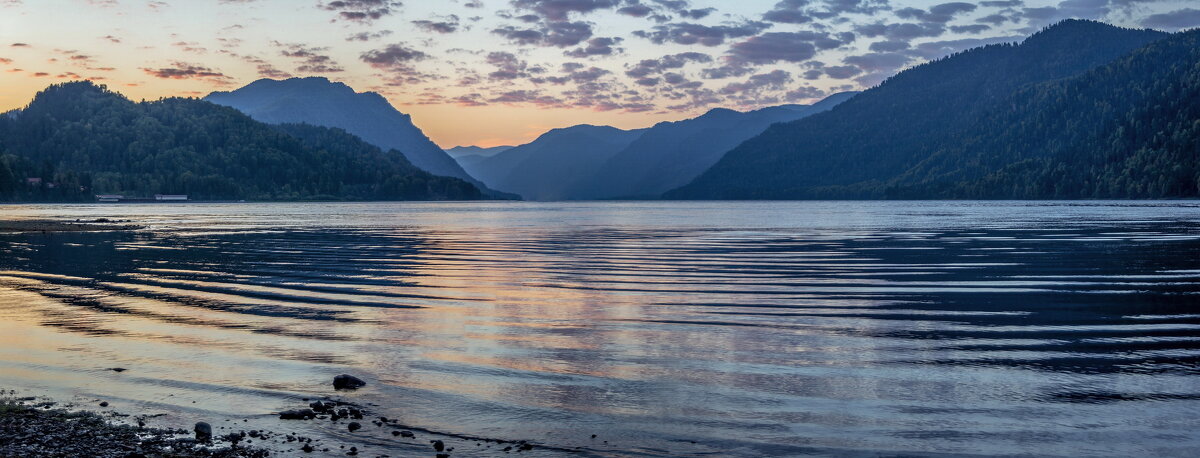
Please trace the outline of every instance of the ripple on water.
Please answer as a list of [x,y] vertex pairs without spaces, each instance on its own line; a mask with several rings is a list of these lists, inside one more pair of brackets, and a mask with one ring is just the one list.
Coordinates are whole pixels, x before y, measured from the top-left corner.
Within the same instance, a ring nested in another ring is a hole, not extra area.
[[[577,447],[598,455],[727,455],[881,453],[1135,455],[1146,451],[1183,456],[1200,445],[1195,429],[1200,371],[1200,208],[1193,204],[839,203],[756,204],[668,203],[547,204],[379,204],[120,207],[155,227],[150,231],[122,234],[3,235],[0,243],[0,383],[74,393],[95,393],[184,417],[199,410],[220,416],[259,416],[291,406],[300,397],[322,395],[332,374],[354,372],[372,383],[354,397],[405,423],[460,435],[534,439],[565,450]],[[116,207],[26,207],[25,213],[54,212],[69,218],[105,216]],[[101,369],[120,366],[132,369],[120,375]]]

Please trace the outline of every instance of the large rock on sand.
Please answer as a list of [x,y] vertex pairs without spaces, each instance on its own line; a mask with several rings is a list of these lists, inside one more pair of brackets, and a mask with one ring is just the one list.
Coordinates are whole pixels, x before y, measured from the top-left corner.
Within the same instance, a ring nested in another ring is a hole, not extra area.
[[334,388],[338,390],[352,390],[360,388],[366,385],[366,382],[354,376],[344,374],[335,377],[333,384]]

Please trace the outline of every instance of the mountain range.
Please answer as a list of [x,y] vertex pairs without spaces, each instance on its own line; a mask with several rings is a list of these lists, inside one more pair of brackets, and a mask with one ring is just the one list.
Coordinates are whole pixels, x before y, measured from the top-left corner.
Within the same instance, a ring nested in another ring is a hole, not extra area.
[[458,146],[444,150],[453,158],[458,159],[463,157],[476,156],[483,158],[487,158],[511,149],[516,146],[500,146],[490,147],[468,146]]
[[697,199],[756,199],[1163,198],[1200,196],[1200,36],[1200,29],[1175,33],[1120,28],[1093,21],[1067,20],[1042,30],[1019,43],[995,44],[966,51],[908,69],[866,92],[836,94],[812,106],[786,105],[745,112],[718,108],[696,118],[634,130],[586,125],[551,130],[528,144],[514,147],[452,149],[461,166],[378,94],[360,92],[322,78],[257,81],[240,90],[212,94],[204,100],[173,98],[137,103],[92,82],[56,84],[38,94],[27,107],[0,115],[0,200],[90,200],[90,193],[189,194],[201,199],[303,200],[308,199],[383,200],[471,199],[519,194],[530,200],[646,198]]
[[612,157],[642,135],[643,130],[623,130],[607,126],[578,125],[549,131],[528,144],[516,147],[476,162],[463,162],[469,171],[489,186],[496,189],[517,194],[528,200],[563,200],[575,198],[571,191],[580,181],[589,177]]
[[477,146],[457,146],[445,151],[469,173],[474,175],[471,171],[477,164],[489,158],[514,148],[513,146],[481,147]]
[[844,92],[832,95],[813,105],[785,105],[744,112],[725,109],[715,109],[697,118],[682,121],[660,123],[649,129],[634,142],[611,158],[588,179],[575,186],[572,197],[585,199],[642,198],[656,198],[664,192],[688,183],[720,160],[725,153],[747,140],[760,134],[773,124],[792,121],[827,111],[855,96],[858,92]]
[[719,160],[723,154],[742,142],[759,134],[774,123],[791,121],[826,111],[854,96],[856,92],[846,92],[833,95],[814,105],[785,105],[744,112],[727,109],[714,109],[699,117],[675,122],[663,122],[646,129],[624,130],[606,126],[582,125],[552,130],[528,144],[508,149],[484,158],[477,154],[459,156],[458,160],[468,172],[493,188],[518,194],[529,200],[560,200],[638,198],[653,198],[668,190],[687,183]]
[[339,129],[293,124],[269,125],[254,120],[237,110],[194,99],[173,98],[137,103],[92,82],[74,82],[54,85],[39,93],[27,107],[0,117],[0,200],[41,200],[64,201],[92,200],[92,194],[121,194],[144,197],[160,194],[189,194],[193,199],[210,200],[254,199],[259,200],[409,200],[480,199],[482,194],[475,186],[459,178],[436,176],[415,167],[396,151],[385,151]]
[[959,53],[903,72],[826,113],[790,123],[776,125],[726,154],[719,162],[691,183],[665,194],[667,198],[708,199],[915,198],[1092,198],[1189,197],[1197,195],[1200,118],[1197,114],[1200,86],[1200,30],[1170,34],[1149,30],[1124,29],[1092,21],[1068,20],[1047,28],[1020,43],[992,45]]
[[474,184],[482,189],[486,186],[463,170],[461,166],[425,135],[412,121],[410,116],[395,109],[383,96],[373,92],[359,93],[347,85],[320,77],[282,79],[262,79],[231,92],[215,92],[205,97],[205,101],[234,108],[261,122],[271,124],[300,123],[342,129],[382,149],[400,151],[414,166],[436,175],[460,178]]

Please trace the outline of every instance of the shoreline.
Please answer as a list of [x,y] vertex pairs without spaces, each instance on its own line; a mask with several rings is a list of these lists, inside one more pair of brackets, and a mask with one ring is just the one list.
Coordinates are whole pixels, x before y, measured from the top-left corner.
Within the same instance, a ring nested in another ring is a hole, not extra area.
[[54,233],[87,232],[106,232],[129,231],[144,229],[146,226],[131,224],[129,220],[124,221],[112,220],[105,218],[101,218],[89,221],[76,220],[72,222],[66,221],[44,220],[6,220],[0,219],[0,233],[27,233],[31,232]]
[[[35,397],[15,397],[15,392],[10,391],[0,398],[0,456],[81,456],[129,458],[155,456],[222,458],[258,458],[270,456],[270,451],[240,444],[240,435],[213,436],[208,440],[198,440],[183,430],[145,427],[144,417],[133,417],[113,412],[103,413],[66,408],[56,402]],[[118,418],[133,418],[135,424],[122,423]]]
[[[584,451],[580,448],[560,448],[523,440],[508,440],[441,432],[404,424],[396,420],[374,415],[369,407],[332,397],[304,401],[307,408],[266,413],[279,421],[275,425],[256,428],[238,423],[236,418],[193,418],[197,421],[193,430],[148,425],[152,419],[162,415],[145,412],[127,413],[108,409],[109,402],[97,402],[101,409],[39,396],[19,396],[17,390],[0,390],[0,456],[90,456],[102,458],[138,458],[166,456],[180,458],[260,458],[272,456],[401,456],[422,455],[449,458],[456,449],[471,455],[519,454],[536,450],[544,453],[573,455]],[[294,422],[317,422],[335,434],[299,434],[287,426]]]

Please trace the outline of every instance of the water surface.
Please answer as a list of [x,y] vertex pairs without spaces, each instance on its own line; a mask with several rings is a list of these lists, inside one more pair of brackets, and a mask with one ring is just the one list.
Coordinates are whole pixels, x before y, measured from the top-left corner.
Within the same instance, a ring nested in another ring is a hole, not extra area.
[[[119,410],[163,413],[155,421],[186,426],[203,417],[346,440],[348,433],[320,422],[280,424],[270,414],[326,394],[333,375],[353,372],[371,385],[346,397],[405,423],[447,435],[533,440],[547,456],[577,448],[583,456],[877,454],[1189,455],[1200,447],[1200,206],[1194,202],[895,202],[649,203],[254,204],[3,206],[0,218],[129,218],[150,226],[136,233],[0,235],[0,386],[77,400],[105,399]],[[428,445],[361,433],[375,453],[425,453]],[[460,446],[456,456],[493,454]]]

